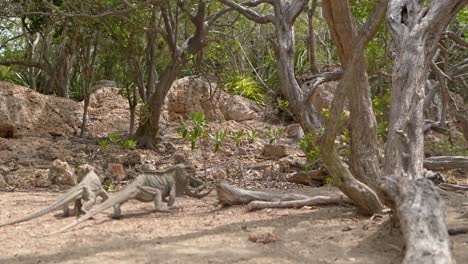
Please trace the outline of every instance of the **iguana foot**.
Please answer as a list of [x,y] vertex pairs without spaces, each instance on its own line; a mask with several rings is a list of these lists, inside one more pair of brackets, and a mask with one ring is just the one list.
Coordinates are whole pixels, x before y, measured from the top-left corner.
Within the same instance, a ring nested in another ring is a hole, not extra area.
[[110,217],[111,218],[115,220],[119,220],[123,217],[120,215],[111,214]]
[[173,205],[174,206],[169,206],[169,207],[168,209],[172,211],[179,211],[179,210],[183,211],[183,206],[179,206],[181,205],[177,206]]
[[158,212],[169,213],[173,213],[179,211],[179,210],[183,210],[183,207],[181,206],[170,206],[166,208],[160,208],[155,210]]
[[53,215],[57,218],[64,218],[69,217],[72,215],[69,213],[60,213]]

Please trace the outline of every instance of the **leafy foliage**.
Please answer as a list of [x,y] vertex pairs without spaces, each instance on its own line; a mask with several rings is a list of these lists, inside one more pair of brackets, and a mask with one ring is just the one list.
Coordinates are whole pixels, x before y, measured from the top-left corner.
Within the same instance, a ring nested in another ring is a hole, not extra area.
[[259,105],[265,105],[265,97],[264,90],[251,76],[243,74],[239,74],[238,72],[233,72],[229,73],[225,73],[221,76],[224,81],[224,86],[227,92],[236,95],[240,95],[249,99],[255,102]]
[[384,94],[382,97],[378,96],[374,96],[372,100],[373,105],[377,123],[377,132],[379,139],[385,142],[387,137],[389,123],[388,116],[390,104],[390,89],[386,89]]
[[317,162],[320,158],[320,148],[318,144],[316,142],[316,136],[312,133],[307,133],[301,139],[298,144],[299,144],[299,148],[305,153],[306,157],[307,165],[307,169],[316,169]]
[[450,141],[450,137],[449,135],[445,135],[441,141],[437,142],[429,142],[425,143],[425,148],[434,152],[438,155],[457,156],[455,155],[468,156],[468,149],[464,148],[465,143],[463,137],[459,137],[454,140],[453,141],[453,142]]
[[273,129],[270,127],[268,127],[266,132],[265,133],[265,134],[268,139],[269,144],[276,144],[278,138],[285,133],[284,129],[282,128]]

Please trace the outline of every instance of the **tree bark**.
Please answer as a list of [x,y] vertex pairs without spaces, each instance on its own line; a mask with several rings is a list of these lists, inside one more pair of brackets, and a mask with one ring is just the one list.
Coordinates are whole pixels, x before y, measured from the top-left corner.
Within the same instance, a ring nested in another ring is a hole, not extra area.
[[235,9],[249,19],[261,24],[271,23],[274,25],[276,34],[276,42],[274,46],[280,86],[282,93],[288,101],[290,109],[293,114],[295,119],[299,122],[306,133],[318,131],[321,127],[318,113],[312,104],[310,104],[307,96],[307,92],[304,93],[300,87],[295,75],[294,66],[294,53],[295,49],[294,32],[294,23],[297,17],[307,4],[309,0],[283,1],[279,0],[246,2],[246,6],[257,6],[264,3],[270,4],[273,8],[273,13],[265,15],[260,15],[251,9],[236,3],[231,0],[218,0],[221,2]]
[[314,21],[314,14],[316,10],[318,0],[312,0],[312,3],[310,8],[307,13],[308,17],[308,45],[309,57],[310,71],[314,74],[318,73],[319,71],[317,66],[316,57],[316,48],[315,33],[313,19]]
[[276,194],[258,191],[253,191],[241,189],[235,187],[225,183],[220,183],[216,188],[219,202],[224,205],[228,206],[233,205],[243,205],[248,204],[253,201],[289,201],[306,200],[310,198],[309,196],[297,194]]
[[208,44],[207,41],[208,30],[211,24],[225,13],[229,11],[228,9],[222,9],[218,12],[210,16],[206,16],[206,3],[200,0],[198,4],[197,13],[193,16],[186,8],[182,2],[178,2],[178,8],[182,9],[187,15],[195,28],[195,32],[185,40],[183,44],[178,46],[177,42],[178,36],[176,28],[178,25],[174,24],[176,20],[172,17],[171,8],[171,4],[167,2],[161,5],[161,11],[166,31],[165,37],[172,55],[171,61],[165,69],[160,80],[157,84],[154,92],[149,100],[149,110],[148,117],[142,122],[137,130],[138,143],[139,147],[154,148],[158,141],[160,116],[165,98],[177,76],[183,67],[187,63],[189,54],[197,54]]
[[385,198],[385,203],[394,210],[400,221],[401,228],[406,244],[406,250],[403,263],[453,263],[451,254],[442,200],[431,182],[423,178],[423,123],[424,86],[428,76],[429,66],[442,33],[452,18],[468,1],[464,0],[447,1],[443,0],[434,0],[425,8],[420,7],[417,1],[411,0],[390,0],[386,19],[394,40],[397,53],[392,78],[391,103],[388,139],[385,148],[385,160],[381,188]]
[[424,166],[426,169],[433,170],[439,170],[460,169],[468,169],[468,157],[460,156],[438,156],[436,157],[432,157],[424,159]]
[[[325,17],[333,36],[334,43],[338,50],[341,64],[349,74],[345,74],[346,79],[343,77],[340,83],[349,95],[350,117],[349,128],[351,140],[350,149],[350,169],[352,174],[360,181],[375,190],[380,174],[380,170],[377,155],[377,135],[376,131],[377,127],[370,94],[371,93],[367,73],[367,63],[365,55],[365,49],[368,43],[376,32],[385,12],[385,1],[380,1],[375,4],[376,7],[365,25],[360,32],[357,31],[351,18],[351,13],[348,1],[334,0],[323,0],[323,8]],[[334,116],[334,122],[339,122],[341,117],[341,111],[338,116]],[[329,130],[333,135],[337,132]]]

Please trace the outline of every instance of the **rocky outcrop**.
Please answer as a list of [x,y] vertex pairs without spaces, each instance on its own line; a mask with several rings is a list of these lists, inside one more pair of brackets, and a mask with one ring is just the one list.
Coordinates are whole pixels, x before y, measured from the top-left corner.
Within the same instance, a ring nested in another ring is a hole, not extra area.
[[[0,82],[0,125],[8,124],[8,126],[16,128],[15,135],[27,136],[29,135],[40,136],[75,136],[79,133],[81,124],[83,108],[83,102],[77,102],[71,99],[63,98],[50,95],[43,95],[28,88],[5,82]],[[89,120],[87,129],[89,137],[97,137],[106,136],[111,133],[126,132],[129,126],[129,117],[127,100],[118,94],[118,88],[101,88],[91,96],[89,111]]]
[[232,96],[221,90],[217,87],[215,83],[211,83],[195,77],[186,77],[175,81],[166,99],[165,109],[166,110],[162,120],[176,120],[187,117],[194,112],[203,112],[208,120],[216,120],[220,121],[231,120],[238,121],[253,120],[259,118],[259,113],[261,109],[252,101],[241,96]]

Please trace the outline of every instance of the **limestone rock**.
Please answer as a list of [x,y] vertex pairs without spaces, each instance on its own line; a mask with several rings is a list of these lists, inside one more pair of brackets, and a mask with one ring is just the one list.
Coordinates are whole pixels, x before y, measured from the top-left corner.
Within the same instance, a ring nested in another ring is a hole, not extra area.
[[169,93],[165,104],[166,114],[170,120],[186,119],[192,112],[203,112],[208,120],[216,120],[220,121],[229,120],[242,121],[255,119],[259,117],[260,108],[253,102],[241,96],[232,96],[217,88],[215,83],[211,83],[195,77],[186,77],[175,81]]
[[36,170],[33,175],[34,175],[34,181],[33,185],[37,187],[50,187],[52,184],[52,182],[50,178],[50,170],[46,169],[39,169],[41,170]]
[[301,139],[304,135],[304,132],[300,124],[297,123],[289,125],[286,129],[286,136],[289,138],[297,139]]
[[50,181],[54,184],[61,185],[68,185],[72,186],[76,184],[77,182],[77,177],[72,169],[67,162],[62,161],[58,159],[53,161],[52,166],[49,171],[49,177]]
[[15,138],[17,133],[16,126],[10,123],[0,123],[0,137],[5,138]]
[[8,187],[7,186],[7,184],[5,180],[3,175],[1,173],[0,175],[0,189]]
[[253,120],[258,118],[260,109],[256,104],[248,99],[238,95],[234,95],[236,96],[227,97],[225,103],[221,106],[224,116],[228,120],[242,121],[249,120]]
[[107,174],[114,179],[118,181],[124,180],[127,176],[127,175],[122,165],[123,164],[109,163],[108,166],[107,170]]
[[266,158],[279,159],[288,155],[287,148],[287,146],[282,144],[272,145],[274,144],[265,144],[263,150],[263,154]]

